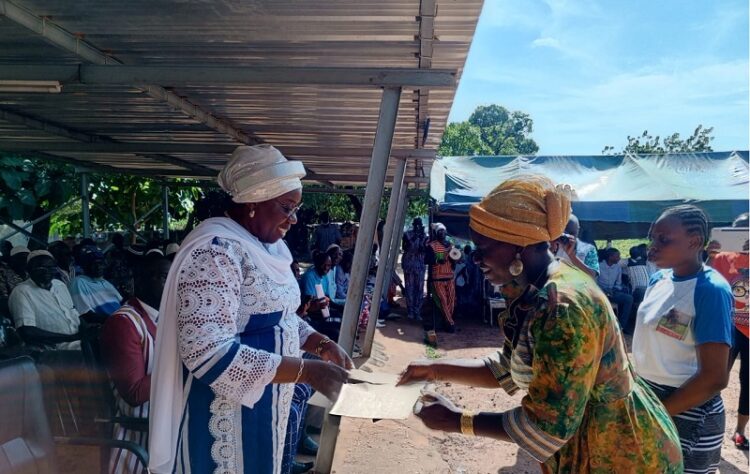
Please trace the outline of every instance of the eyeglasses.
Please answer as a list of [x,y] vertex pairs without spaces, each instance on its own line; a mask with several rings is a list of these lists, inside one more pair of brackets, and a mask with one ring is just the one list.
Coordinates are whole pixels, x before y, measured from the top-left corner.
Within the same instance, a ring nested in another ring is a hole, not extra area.
[[277,202],[281,208],[283,213],[285,214],[287,218],[289,218],[294,215],[296,215],[298,211],[302,208],[303,204],[303,203],[298,204],[297,206],[291,207],[288,206],[277,201]]

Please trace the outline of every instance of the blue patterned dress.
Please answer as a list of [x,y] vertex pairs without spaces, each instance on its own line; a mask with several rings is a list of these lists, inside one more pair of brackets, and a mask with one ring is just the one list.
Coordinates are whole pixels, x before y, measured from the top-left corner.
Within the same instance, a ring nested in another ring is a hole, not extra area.
[[287,424],[294,388],[294,384],[270,384],[283,356],[299,357],[301,345],[314,331],[293,312],[301,301],[297,284],[279,285],[261,272],[243,247],[236,241],[215,237],[209,242],[193,249],[180,265],[177,290],[178,302],[177,321],[179,349],[182,366],[184,405],[181,418],[173,472],[275,474],[281,471]]

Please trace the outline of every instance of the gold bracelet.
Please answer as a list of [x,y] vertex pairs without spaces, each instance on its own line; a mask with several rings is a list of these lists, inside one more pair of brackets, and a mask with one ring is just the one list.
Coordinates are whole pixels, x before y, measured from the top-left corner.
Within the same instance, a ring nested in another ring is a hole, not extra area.
[[464,410],[461,414],[460,425],[461,423],[461,433],[467,436],[475,436],[474,429],[474,412],[470,410]]
[[319,358],[325,345],[331,343],[332,341],[328,337],[324,337],[318,344],[316,350],[316,354]]
[[300,363],[297,375],[293,383],[296,384],[299,382],[300,378],[301,378],[305,363],[303,358],[300,358]]

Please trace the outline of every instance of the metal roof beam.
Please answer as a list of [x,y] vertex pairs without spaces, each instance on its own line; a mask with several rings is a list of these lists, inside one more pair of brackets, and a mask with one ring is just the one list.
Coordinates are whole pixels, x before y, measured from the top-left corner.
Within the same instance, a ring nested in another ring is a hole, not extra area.
[[[73,34],[46,18],[40,17],[32,12],[7,0],[0,0],[0,15],[30,30],[43,37],[52,44],[68,51],[92,63],[100,65],[112,65],[123,64],[120,60],[104,53],[82,39],[82,35]],[[234,126],[226,120],[218,118],[186,99],[158,85],[144,85],[143,89],[149,96],[167,103],[199,122],[216,131],[225,134],[242,143],[249,144],[256,144],[263,141],[251,133],[247,133]]]
[[[188,173],[182,171],[168,170],[149,170],[122,168],[115,168],[116,172],[141,175],[171,177],[179,177],[201,179],[215,179],[217,173],[210,174]],[[363,184],[367,182],[367,175],[318,174],[312,173],[302,179],[307,182],[311,181],[325,183],[332,185],[331,183],[359,183]],[[404,180],[405,183],[414,184],[425,184],[429,183],[429,178],[425,177],[406,176]],[[393,176],[389,175],[390,179]]]
[[[434,26],[437,13],[437,9],[436,0],[421,0],[420,4],[419,29],[419,41],[420,45],[419,58],[419,67],[422,69],[431,69],[432,65],[433,47],[435,39],[435,30]],[[426,124],[429,119],[429,90],[425,89],[418,89],[416,93],[417,110],[416,139],[415,147],[422,148],[426,139],[428,131]]]
[[[67,138],[78,141],[83,143],[69,143],[69,145],[84,147],[89,147],[93,144],[116,146],[118,143],[109,137],[85,133],[47,121],[38,119],[27,115],[9,111],[0,108],[0,119],[11,123],[24,126],[28,128]],[[201,165],[177,158],[162,154],[154,154],[149,157],[158,161],[178,166],[193,171],[214,171],[209,168]],[[65,151],[63,150],[48,150],[34,149],[33,151]],[[14,150],[18,153],[23,151]]]
[[27,81],[57,81],[63,84],[74,83],[93,85],[144,85],[156,83],[172,86],[238,84],[306,84],[421,88],[444,87],[451,88],[456,86],[456,70],[447,70],[408,68],[357,68],[287,67],[222,66],[200,65],[98,65],[0,64],[0,80]]
[[36,159],[38,160],[62,163],[70,165],[75,167],[77,171],[115,174],[122,173],[122,171],[116,168],[105,165],[68,157],[45,153],[24,153],[24,157],[32,160]]
[[[162,142],[114,142],[98,141],[85,143],[37,141],[0,141],[0,150],[16,152],[31,152],[36,151],[65,152],[108,153],[135,154],[144,155],[165,153],[176,154],[231,154],[235,149],[237,145],[229,144],[213,144]],[[372,151],[370,147],[355,148],[345,147],[305,147],[280,145],[276,147],[289,157],[304,156],[337,157],[358,156],[369,157]],[[391,149],[391,156],[401,158],[410,158],[429,159],[435,157],[435,150],[415,149]]]

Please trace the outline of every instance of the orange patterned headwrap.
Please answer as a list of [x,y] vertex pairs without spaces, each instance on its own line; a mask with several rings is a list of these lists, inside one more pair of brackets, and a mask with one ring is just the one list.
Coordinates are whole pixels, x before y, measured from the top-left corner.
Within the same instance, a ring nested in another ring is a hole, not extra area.
[[568,222],[571,212],[571,202],[574,192],[570,186],[556,185],[546,177],[527,175],[505,181],[484,197],[480,203],[470,208],[470,228],[480,234],[498,241],[524,246],[557,239],[563,232]]

